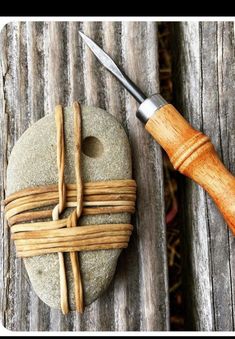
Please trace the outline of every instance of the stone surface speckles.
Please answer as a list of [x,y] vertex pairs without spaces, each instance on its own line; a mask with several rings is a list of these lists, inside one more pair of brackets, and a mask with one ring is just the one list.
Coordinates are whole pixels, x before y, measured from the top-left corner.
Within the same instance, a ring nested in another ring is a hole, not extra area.
[[[28,129],[20,138],[13,149],[9,161],[7,175],[7,195],[24,188],[40,185],[57,183],[56,142],[56,130],[54,118],[54,114],[50,114],[40,120]],[[82,175],[84,181],[91,181],[115,179],[126,179],[131,178],[131,158],[129,142],[124,130],[117,120],[111,115],[99,108],[82,106],[83,139],[92,136],[97,138],[103,145],[103,150],[101,156],[93,158],[82,153]],[[118,257],[122,250],[104,250],[79,253],[84,289],[85,304],[90,304],[107,288],[114,274]],[[57,253],[24,259],[25,264],[32,286],[39,297],[48,305],[55,308],[60,308],[59,269]],[[71,108],[66,108],[65,113],[65,142],[66,146],[65,163],[65,177],[66,183],[75,183],[75,178],[73,149],[74,145],[73,132],[73,114]],[[82,217],[78,222],[82,225],[100,223],[125,223],[130,222],[130,214],[114,214]],[[68,254],[65,254],[68,273],[69,299],[71,308],[74,309],[73,278]],[[70,213],[69,209],[65,214]]]

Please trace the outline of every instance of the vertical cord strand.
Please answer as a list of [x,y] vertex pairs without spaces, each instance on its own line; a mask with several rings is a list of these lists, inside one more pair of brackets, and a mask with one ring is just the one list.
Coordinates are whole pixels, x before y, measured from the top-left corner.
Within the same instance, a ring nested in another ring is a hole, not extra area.
[[[74,102],[73,106],[74,118],[74,140],[75,172],[76,179],[77,197],[77,207],[75,211],[68,217],[67,227],[77,227],[77,221],[82,213],[83,199],[83,186],[81,172],[81,111],[80,106],[78,102]],[[81,313],[82,313],[84,309],[83,300],[83,292],[82,281],[81,277],[79,260],[78,256],[76,252],[70,252],[70,259],[71,261],[74,280],[74,286],[75,298],[76,310]]]
[[[59,215],[63,210],[65,206],[66,200],[66,186],[64,180],[64,166],[65,161],[64,152],[65,152],[64,147],[64,128],[63,109],[61,105],[57,105],[55,108],[55,118],[57,133],[57,156],[58,178],[59,204],[55,206],[52,215],[53,220],[59,220]],[[69,312],[68,299],[68,295],[66,275],[66,271],[64,259],[64,256],[62,252],[58,252],[59,262],[60,287],[61,303],[61,309],[64,315]]]

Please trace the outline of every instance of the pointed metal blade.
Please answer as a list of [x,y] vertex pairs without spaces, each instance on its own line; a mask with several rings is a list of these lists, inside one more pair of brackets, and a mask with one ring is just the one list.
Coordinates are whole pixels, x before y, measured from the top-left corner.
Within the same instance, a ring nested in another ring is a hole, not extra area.
[[104,52],[97,44],[83,33],[80,30],[79,33],[80,35],[101,63],[104,66],[114,75],[135,98],[139,103],[142,103],[146,98],[145,94],[127,77],[124,72],[122,72],[109,55]]

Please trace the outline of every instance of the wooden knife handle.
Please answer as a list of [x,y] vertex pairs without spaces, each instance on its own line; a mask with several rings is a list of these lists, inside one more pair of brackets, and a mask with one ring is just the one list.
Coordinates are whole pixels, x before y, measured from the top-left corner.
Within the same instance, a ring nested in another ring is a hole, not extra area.
[[227,223],[235,236],[235,178],[224,166],[218,156],[213,145],[208,137],[202,133],[192,128],[188,122],[183,117],[171,104],[167,104],[155,112],[153,116],[146,123],[145,128],[164,149],[167,153],[175,169],[193,180],[204,188],[210,195],[217,205]]

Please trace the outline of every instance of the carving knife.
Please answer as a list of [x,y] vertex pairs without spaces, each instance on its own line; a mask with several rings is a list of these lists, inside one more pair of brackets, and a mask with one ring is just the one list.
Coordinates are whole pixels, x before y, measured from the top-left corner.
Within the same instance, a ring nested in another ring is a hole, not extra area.
[[186,176],[192,179],[206,190],[216,204],[233,233],[235,236],[235,178],[224,166],[218,156],[213,145],[208,137],[199,131],[195,130],[171,104],[167,103],[163,97],[158,93],[147,97],[127,76],[101,48],[92,40],[83,33],[79,32],[82,38],[98,59],[122,84],[140,104],[138,109],[136,115],[145,126],[145,128],[167,153],[174,168]]

